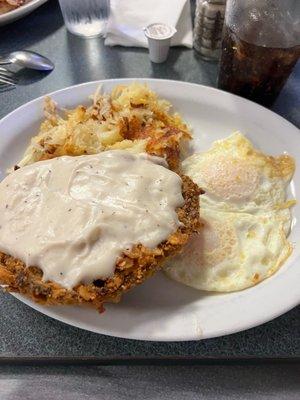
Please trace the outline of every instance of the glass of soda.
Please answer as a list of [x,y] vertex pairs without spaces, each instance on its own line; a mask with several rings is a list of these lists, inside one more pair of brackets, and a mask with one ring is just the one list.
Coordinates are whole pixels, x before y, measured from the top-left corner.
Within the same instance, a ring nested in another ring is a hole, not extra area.
[[300,56],[300,0],[227,0],[220,66],[218,82],[219,88],[242,96],[268,107],[272,105],[285,83]]
[[110,9],[110,0],[59,0],[59,2],[67,30],[76,35],[86,38],[98,37],[103,37],[106,35],[107,25]]

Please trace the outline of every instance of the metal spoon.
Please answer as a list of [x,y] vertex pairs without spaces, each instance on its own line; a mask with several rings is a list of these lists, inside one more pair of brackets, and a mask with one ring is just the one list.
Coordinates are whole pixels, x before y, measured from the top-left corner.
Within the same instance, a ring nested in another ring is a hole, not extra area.
[[30,51],[17,51],[10,53],[6,58],[0,58],[0,65],[15,64],[23,67],[32,69],[39,70],[49,71],[54,69],[54,64],[47,58],[37,53]]

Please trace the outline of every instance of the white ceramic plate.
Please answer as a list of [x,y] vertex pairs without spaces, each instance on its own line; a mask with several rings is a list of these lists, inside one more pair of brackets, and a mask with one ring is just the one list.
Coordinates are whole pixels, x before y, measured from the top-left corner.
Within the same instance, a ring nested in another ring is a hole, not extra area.
[[[39,311],[60,321],[94,332],[126,338],[167,341],[195,340],[229,334],[259,325],[280,315],[300,303],[300,223],[300,205],[294,208],[294,223],[290,239],[296,245],[293,254],[276,274],[254,287],[243,291],[229,294],[217,294],[198,291],[184,286],[170,280],[161,273],[124,296],[122,302],[116,305],[107,305],[105,314],[100,315],[92,309],[76,307],[58,307],[52,308],[40,306],[18,295],[17,298]],[[159,95],[169,100],[194,129],[194,151],[207,149],[212,141],[226,137],[235,130],[239,130],[248,136],[262,151],[275,155],[286,151],[294,157],[299,166],[300,133],[298,129],[275,113],[244,99],[215,89],[194,84],[173,81],[144,79]],[[32,135],[36,133],[42,116],[43,98],[39,98],[19,108],[4,118],[0,123],[0,180],[4,177],[6,169],[19,159]],[[101,82],[107,92],[116,84],[132,82],[122,79],[86,83],[61,90],[50,94],[61,106],[68,107],[86,103],[88,96],[94,92]],[[296,196],[300,186],[300,172],[298,168],[291,186],[291,196]]]
[[1,15],[0,16],[0,26],[3,26],[10,23],[15,21],[27,15],[46,2],[48,0],[31,0],[30,2],[16,9]]

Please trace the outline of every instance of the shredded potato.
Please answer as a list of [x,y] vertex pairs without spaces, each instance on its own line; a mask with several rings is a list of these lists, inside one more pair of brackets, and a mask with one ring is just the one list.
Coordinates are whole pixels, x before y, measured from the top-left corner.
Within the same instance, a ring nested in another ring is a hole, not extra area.
[[170,113],[171,106],[169,102],[160,98],[144,84],[134,83],[126,86],[120,85],[115,87],[110,94],[105,93],[101,94],[101,86],[92,97],[92,105],[88,107],[81,105],[71,110],[59,110],[55,102],[47,96],[45,100],[44,112],[45,118],[40,127],[39,133],[33,137],[30,144],[17,167],[21,167],[42,160],[64,155],[76,156],[87,154],[93,154],[110,149],[126,149],[136,152],[146,151],[151,154],[164,156],[168,159],[170,166],[176,168],[179,158],[180,148],[191,136],[188,127],[177,113]]

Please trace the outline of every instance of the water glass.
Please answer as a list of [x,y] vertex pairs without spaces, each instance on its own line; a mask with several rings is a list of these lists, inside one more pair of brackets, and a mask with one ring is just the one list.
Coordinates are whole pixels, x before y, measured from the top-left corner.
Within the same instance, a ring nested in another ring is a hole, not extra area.
[[106,34],[107,24],[110,8],[110,0],[59,0],[60,5],[66,27],[67,27],[68,31],[76,35],[87,38],[96,37],[104,37]]

